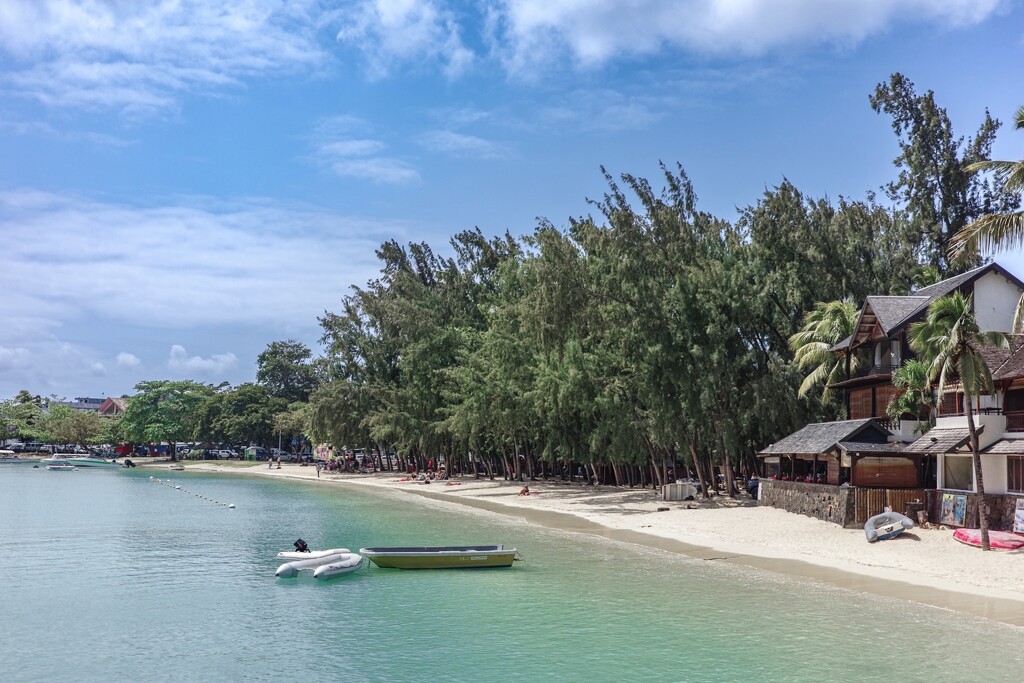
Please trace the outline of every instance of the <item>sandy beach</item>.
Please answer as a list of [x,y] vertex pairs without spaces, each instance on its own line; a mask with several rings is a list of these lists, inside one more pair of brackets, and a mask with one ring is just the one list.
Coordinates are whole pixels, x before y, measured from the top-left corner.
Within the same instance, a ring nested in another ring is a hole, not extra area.
[[[860,529],[844,529],[830,523],[768,507],[757,507],[749,497],[703,501],[664,502],[651,489],[624,489],[529,481],[531,496],[518,496],[522,483],[468,478],[428,484],[405,481],[396,472],[367,475],[322,473],[318,479],[316,469],[287,463],[279,469],[264,466],[204,461],[185,464],[189,471],[210,471],[305,480],[320,485],[355,486],[405,492],[443,505],[455,503],[521,517],[530,523],[584,533],[589,533],[714,561],[737,564],[827,583],[851,590],[904,599],[1024,626],[1024,551],[986,553],[953,540],[951,530],[915,528],[890,541],[868,544]],[[142,463],[148,469],[166,469],[166,463]]]

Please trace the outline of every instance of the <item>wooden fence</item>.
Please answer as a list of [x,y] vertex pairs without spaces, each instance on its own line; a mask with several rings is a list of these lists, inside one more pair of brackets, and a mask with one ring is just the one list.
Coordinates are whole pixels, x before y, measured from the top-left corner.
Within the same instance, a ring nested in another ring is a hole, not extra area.
[[925,504],[926,494],[924,489],[873,489],[857,487],[855,501],[855,519],[857,524],[863,524],[869,518],[884,511],[884,507],[889,507],[895,512],[903,514],[908,502],[917,501]]

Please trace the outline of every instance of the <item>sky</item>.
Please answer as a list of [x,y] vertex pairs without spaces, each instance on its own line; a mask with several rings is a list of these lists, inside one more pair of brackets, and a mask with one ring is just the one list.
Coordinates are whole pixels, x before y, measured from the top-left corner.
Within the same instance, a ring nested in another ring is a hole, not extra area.
[[[375,250],[383,241],[427,242],[441,254],[454,233],[477,226],[486,234],[529,235],[543,218],[558,226],[592,211],[586,201],[607,189],[600,168],[659,181],[658,163],[681,164],[693,181],[700,208],[727,219],[787,178],[808,196],[861,199],[894,178],[898,143],[887,118],[870,110],[868,94],[898,71],[947,109],[957,135],[973,135],[987,110],[1003,122],[992,157],[1024,159],[1024,134],[1007,125],[1024,99],[1024,3],[1011,0],[275,0],[4,0],[0,5],[0,400],[20,391],[70,398],[129,394],[143,380],[183,379],[235,385],[255,379],[256,357],[274,340],[297,339],[319,354],[319,318],[378,272]],[[1013,273],[1024,277],[1024,257],[1014,252],[996,258]]]

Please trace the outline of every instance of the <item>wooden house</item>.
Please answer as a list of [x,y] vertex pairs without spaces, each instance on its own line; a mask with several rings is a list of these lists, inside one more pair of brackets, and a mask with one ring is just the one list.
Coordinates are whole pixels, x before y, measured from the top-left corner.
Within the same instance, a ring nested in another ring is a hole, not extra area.
[[[914,356],[906,338],[909,325],[924,318],[931,302],[956,290],[971,296],[981,330],[1011,331],[1015,310],[1024,292],[1024,283],[995,262],[948,279],[907,296],[869,296],[863,304],[854,333],[831,349],[846,358],[846,378],[830,387],[842,391],[850,420],[809,425],[758,453],[781,479],[848,486],[875,493],[856,496],[856,523],[898,501],[919,500],[936,520],[943,496],[954,494],[969,497],[966,526],[977,522],[976,486],[970,455],[962,394],[955,384],[948,386],[936,408],[936,426],[922,436],[918,433],[922,424],[916,415],[892,422],[885,410],[897,393],[891,377],[900,364]],[[1024,494],[1024,336],[1015,336],[1009,348],[988,348],[981,350],[997,387],[993,395],[980,397],[971,408],[981,434],[982,465],[992,528],[1010,528],[1017,498]],[[818,478],[820,462],[824,462],[825,479]]]

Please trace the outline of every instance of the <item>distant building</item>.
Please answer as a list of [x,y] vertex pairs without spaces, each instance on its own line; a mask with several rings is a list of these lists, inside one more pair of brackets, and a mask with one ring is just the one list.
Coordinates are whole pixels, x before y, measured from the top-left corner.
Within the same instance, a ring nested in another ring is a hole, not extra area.
[[59,405],[63,405],[82,412],[97,412],[106,399],[102,398],[82,397],[77,397],[72,401],[59,402]]
[[126,408],[126,397],[117,398],[113,397],[107,397],[97,409],[97,411],[101,416],[108,417],[118,416],[124,413]]

